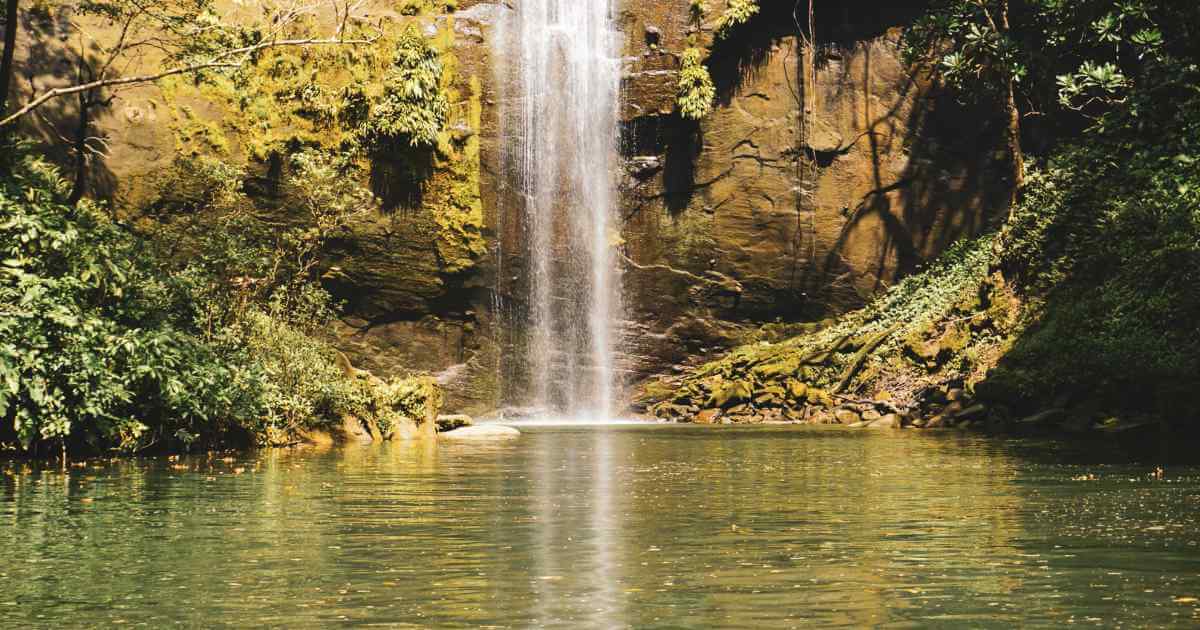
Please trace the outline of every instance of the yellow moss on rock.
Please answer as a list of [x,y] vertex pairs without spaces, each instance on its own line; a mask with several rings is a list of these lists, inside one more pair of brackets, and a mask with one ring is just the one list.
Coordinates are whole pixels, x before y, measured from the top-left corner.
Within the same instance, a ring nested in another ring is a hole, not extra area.
[[178,155],[195,156],[205,154],[209,155],[224,156],[230,154],[230,145],[225,133],[216,122],[199,117],[191,106],[184,105],[171,108],[172,119],[172,128],[175,134],[176,150]]
[[482,122],[482,83],[473,75],[467,82],[468,93],[464,99],[456,86],[458,81],[458,61],[453,52],[453,17],[447,19],[437,35],[436,44],[441,51],[443,72],[441,86],[451,106],[446,128],[439,136],[434,172],[425,183],[422,198],[438,226],[436,245],[443,273],[456,274],[471,269],[486,252],[486,241],[483,235],[484,220],[480,184],[480,134]]
[[486,251],[486,242],[482,232],[484,221],[480,185],[480,144],[479,135],[482,108],[480,96],[481,88],[479,80],[473,76],[469,83],[471,93],[465,101],[452,107],[448,128],[439,139],[439,155],[435,163],[435,171],[426,182],[423,199],[438,226],[436,243],[442,269],[445,273],[456,274],[471,268]]

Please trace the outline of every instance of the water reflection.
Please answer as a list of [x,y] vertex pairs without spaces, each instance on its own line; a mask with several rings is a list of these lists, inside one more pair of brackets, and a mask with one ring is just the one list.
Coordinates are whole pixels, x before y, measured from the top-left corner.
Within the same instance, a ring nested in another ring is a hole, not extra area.
[[1195,469],[1172,469],[1165,482],[1154,482],[1139,468],[1122,464],[1058,463],[1072,459],[1042,446],[965,437],[779,428],[624,426],[620,427],[526,427],[522,439],[502,444],[400,444],[326,451],[272,451],[253,456],[91,462],[68,470],[23,470],[24,464],[0,465],[0,627],[91,627],[111,624],[311,627],[342,623],[399,626],[596,627],[995,626],[1081,623],[1176,627],[1196,624],[1200,580],[1197,517],[1200,512],[1200,477]]

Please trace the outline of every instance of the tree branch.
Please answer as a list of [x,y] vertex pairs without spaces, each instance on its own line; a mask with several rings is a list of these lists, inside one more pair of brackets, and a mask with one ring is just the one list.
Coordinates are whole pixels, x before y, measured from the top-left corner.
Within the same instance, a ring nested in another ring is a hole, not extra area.
[[[210,69],[241,67],[252,53],[271,48],[290,46],[341,45],[367,45],[375,42],[378,38],[365,39],[296,39],[267,41],[252,45],[225,51],[212,57],[208,61],[178,67],[151,74],[95,80],[77,85],[50,89],[0,121],[0,128],[9,125],[51,100],[60,97],[87,91],[131,84],[153,83],[172,76],[195,73]],[[240,60],[228,61],[237,56],[244,56]]]

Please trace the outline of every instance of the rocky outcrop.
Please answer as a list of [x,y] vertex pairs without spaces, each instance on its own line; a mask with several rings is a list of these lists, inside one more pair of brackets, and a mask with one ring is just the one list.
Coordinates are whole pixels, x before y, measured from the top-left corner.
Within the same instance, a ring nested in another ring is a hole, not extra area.
[[[731,41],[712,45],[709,65],[718,89],[718,106],[696,126],[670,114],[676,76],[674,65],[689,27],[683,2],[625,9],[631,64],[628,94],[638,102],[626,103],[625,237],[633,264],[626,281],[639,320],[663,334],[683,318],[727,321],[814,320],[855,307],[938,253],[955,239],[979,233],[1007,202],[1006,158],[1000,148],[1002,130],[994,111],[965,109],[901,63],[899,44],[904,26],[921,6],[881,9],[871,2],[842,3],[840,8],[817,2],[817,51],[809,55],[797,36],[789,2],[784,10],[764,2],[762,14]],[[716,274],[738,284],[738,292],[696,294],[696,282],[671,286],[658,276],[661,269],[698,276]],[[709,346],[725,342],[720,337],[689,341],[668,335],[643,337],[635,352],[647,368],[664,353],[657,343]],[[652,28],[661,33],[656,46],[639,36]],[[704,26],[696,34],[711,45],[710,31]]]

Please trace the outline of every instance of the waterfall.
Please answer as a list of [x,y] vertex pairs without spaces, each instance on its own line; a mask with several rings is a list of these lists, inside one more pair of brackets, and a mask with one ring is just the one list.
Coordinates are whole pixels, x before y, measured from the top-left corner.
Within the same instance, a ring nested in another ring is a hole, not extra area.
[[507,358],[501,375],[510,381],[508,401],[537,407],[554,416],[581,419],[609,417],[613,412],[617,386],[614,368],[616,337],[614,329],[621,310],[620,276],[614,251],[619,227],[615,211],[621,36],[614,26],[612,0],[520,0],[501,22],[496,52],[500,76],[503,174],[500,281],[509,287],[502,291],[512,303],[508,319],[511,357]]

